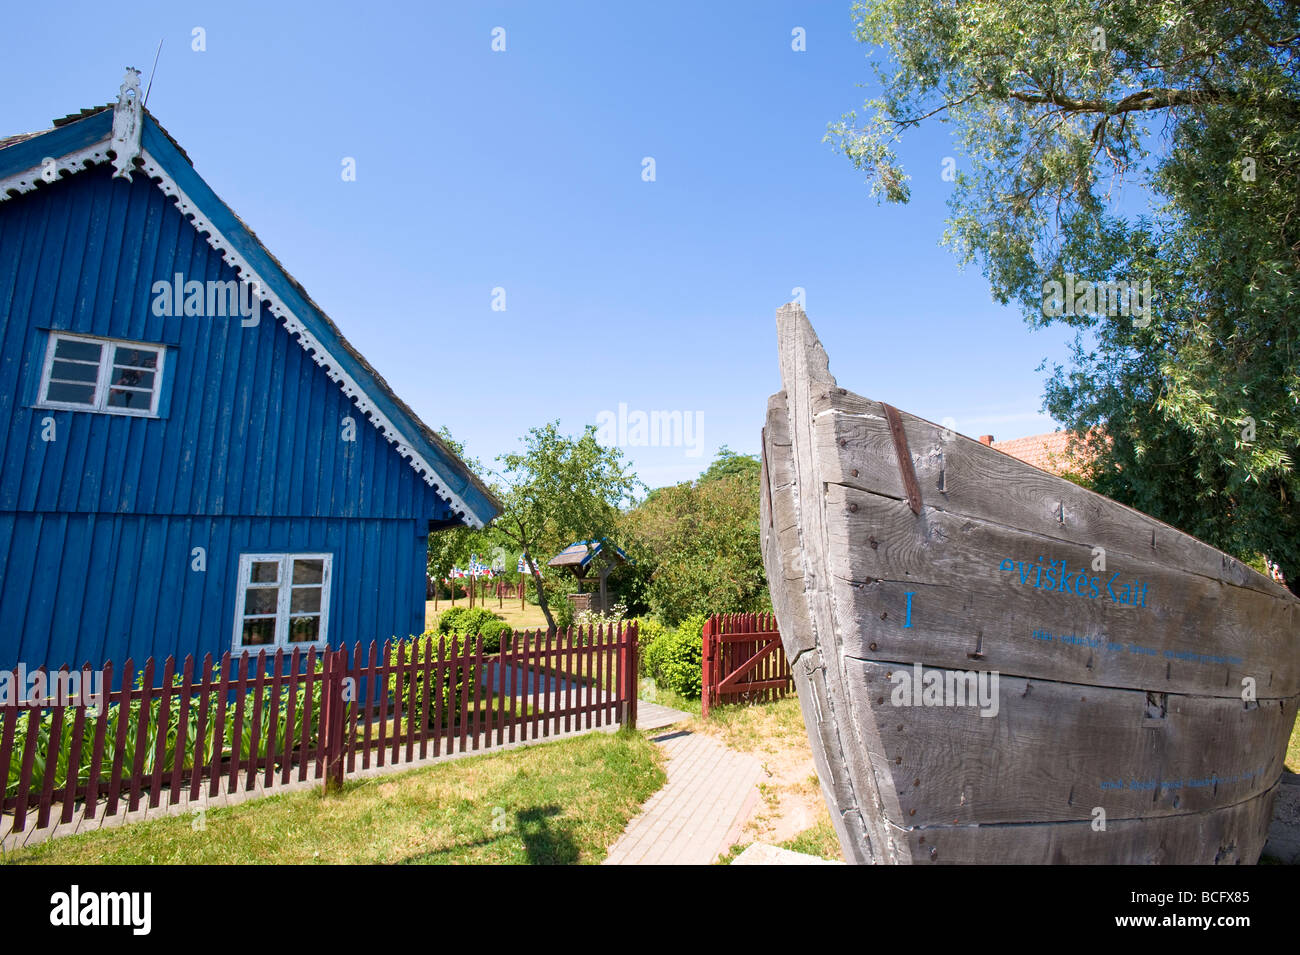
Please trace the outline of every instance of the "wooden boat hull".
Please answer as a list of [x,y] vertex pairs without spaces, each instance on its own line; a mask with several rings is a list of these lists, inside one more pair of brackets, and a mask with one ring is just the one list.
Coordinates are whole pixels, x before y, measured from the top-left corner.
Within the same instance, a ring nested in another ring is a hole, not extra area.
[[765,569],[822,784],[847,859],[854,862],[919,863],[1254,863],[1263,845],[1300,695],[1300,603],[1286,589],[1212,547],[1152,518],[936,425],[840,389],[828,371],[826,355],[801,309],[788,305],[777,313],[784,391],[771,397],[763,439],[762,524]]

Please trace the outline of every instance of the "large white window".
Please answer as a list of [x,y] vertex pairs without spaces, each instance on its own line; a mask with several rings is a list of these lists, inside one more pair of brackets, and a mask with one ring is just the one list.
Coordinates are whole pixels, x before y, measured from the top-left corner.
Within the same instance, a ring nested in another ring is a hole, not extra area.
[[268,648],[302,646],[327,647],[328,604],[332,555],[304,554],[241,554],[233,647],[235,652]]
[[44,407],[95,411],[107,413],[156,416],[166,349],[161,346],[55,333],[51,333],[42,376],[39,404]]

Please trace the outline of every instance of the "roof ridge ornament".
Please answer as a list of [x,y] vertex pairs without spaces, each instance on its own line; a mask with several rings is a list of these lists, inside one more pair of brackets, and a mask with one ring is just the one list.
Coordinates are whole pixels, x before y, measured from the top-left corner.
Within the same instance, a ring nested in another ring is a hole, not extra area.
[[114,110],[110,147],[115,153],[113,178],[125,178],[130,182],[134,161],[141,153],[142,109],[140,94],[140,71],[132,67],[127,67],[119,92],[119,98]]

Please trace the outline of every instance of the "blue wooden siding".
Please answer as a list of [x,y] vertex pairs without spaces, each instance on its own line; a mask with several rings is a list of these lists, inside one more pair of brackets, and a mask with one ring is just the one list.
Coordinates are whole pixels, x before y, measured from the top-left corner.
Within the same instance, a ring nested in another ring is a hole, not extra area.
[[[99,663],[108,658],[119,664],[130,654],[138,662],[149,656],[214,654],[233,649],[239,555],[252,552],[323,552],[333,554],[327,637],[332,645],[418,634],[424,630],[426,536],[413,520],[228,517],[172,517],[78,513],[0,513],[0,607],[22,609],[25,618],[20,629],[6,623],[0,667]],[[196,545],[206,548],[206,571],[192,570],[191,551]]]
[[[237,276],[157,187],[139,174],[128,184],[101,166],[0,204],[0,621],[0,666],[73,663],[156,653],[218,653],[230,647],[239,552],[328,551],[335,554],[329,632],[331,643],[403,635],[423,629],[425,531],[429,521],[449,518],[450,510],[265,309],[257,327],[242,327],[238,318],[157,317],[152,313],[152,284],[159,279],[233,280]],[[50,329],[167,345],[160,416],[156,419],[34,408]],[[207,574],[190,572],[190,550],[208,548]],[[355,443],[342,440],[345,416],[355,420]],[[56,441],[42,441],[43,420],[55,421]]]

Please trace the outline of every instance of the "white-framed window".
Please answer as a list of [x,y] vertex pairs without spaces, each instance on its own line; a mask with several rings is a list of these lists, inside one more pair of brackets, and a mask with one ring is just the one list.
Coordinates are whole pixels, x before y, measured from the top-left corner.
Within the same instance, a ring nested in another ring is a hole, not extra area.
[[242,554],[240,558],[233,651],[317,646],[322,648],[327,646],[328,611],[332,555],[321,553],[299,553],[295,554]]
[[94,411],[104,413],[149,416],[157,414],[166,349],[160,345],[99,338],[52,332],[47,348],[39,394],[39,407]]

